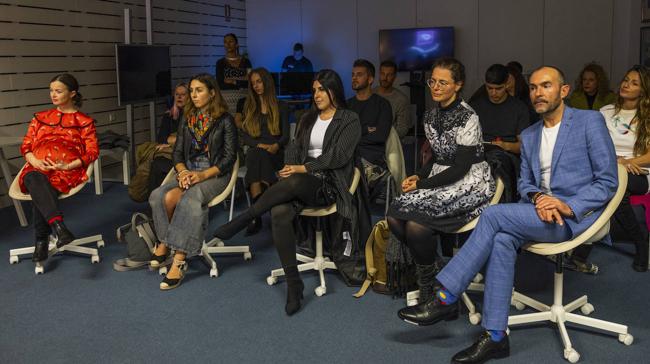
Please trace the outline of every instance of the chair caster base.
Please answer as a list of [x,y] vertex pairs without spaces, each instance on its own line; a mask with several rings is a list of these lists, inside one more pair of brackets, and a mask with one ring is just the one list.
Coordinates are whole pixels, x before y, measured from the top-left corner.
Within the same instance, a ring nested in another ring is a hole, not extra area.
[[325,295],[327,290],[325,286],[317,286],[314,291],[316,296],[320,296],[318,297]]

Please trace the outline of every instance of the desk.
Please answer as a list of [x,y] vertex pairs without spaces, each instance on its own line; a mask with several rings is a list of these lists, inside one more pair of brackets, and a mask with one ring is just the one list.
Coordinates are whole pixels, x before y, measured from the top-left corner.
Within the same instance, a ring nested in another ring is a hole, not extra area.
[[[0,167],[7,186],[7,191],[9,191],[13,178],[10,171],[9,166],[4,153],[4,148],[11,146],[17,146],[21,145],[23,141],[23,137],[0,137]],[[14,206],[20,222],[20,225],[24,227],[28,226],[28,223],[21,205],[20,201],[12,199]]]

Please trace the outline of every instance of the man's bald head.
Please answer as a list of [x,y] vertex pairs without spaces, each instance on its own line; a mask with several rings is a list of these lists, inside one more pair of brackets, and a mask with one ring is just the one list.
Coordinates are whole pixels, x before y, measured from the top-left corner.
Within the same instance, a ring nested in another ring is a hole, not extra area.
[[565,79],[566,79],[564,73],[558,68],[554,66],[548,65],[544,65],[537,68],[531,72],[529,79],[532,78],[535,73],[540,72],[548,72],[554,76],[559,82],[560,85],[564,85],[566,84]]

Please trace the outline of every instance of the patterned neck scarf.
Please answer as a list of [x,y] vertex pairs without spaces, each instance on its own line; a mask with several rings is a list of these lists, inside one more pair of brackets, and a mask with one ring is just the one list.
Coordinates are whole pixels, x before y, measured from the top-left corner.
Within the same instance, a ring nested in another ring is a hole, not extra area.
[[203,152],[207,152],[208,148],[208,132],[213,123],[213,121],[208,114],[204,114],[200,110],[193,114],[188,121],[188,126],[189,130],[193,137],[192,141],[192,145],[195,151]]

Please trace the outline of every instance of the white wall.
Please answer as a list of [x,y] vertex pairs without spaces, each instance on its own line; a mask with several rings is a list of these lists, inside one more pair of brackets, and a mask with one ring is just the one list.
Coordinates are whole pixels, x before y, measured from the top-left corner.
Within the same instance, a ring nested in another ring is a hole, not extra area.
[[[485,69],[492,63],[505,63],[511,60],[519,60],[527,72],[544,63],[557,65],[566,72],[568,79],[572,81],[585,63],[595,61],[603,65],[616,85],[629,65],[638,63],[639,31],[639,2],[634,0],[466,0],[339,0],[326,2],[313,0],[246,0],[248,41],[250,58],[255,66],[262,66],[277,71],[284,56],[291,54],[291,45],[298,40],[305,44],[305,55],[312,60],[316,69],[327,67],[338,70],[349,90],[351,64],[355,58],[366,58],[378,65],[378,29],[438,26],[454,26],[456,38],[455,54],[467,67],[467,94],[481,84]],[[405,79],[406,75],[402,74],[398,82]]]

